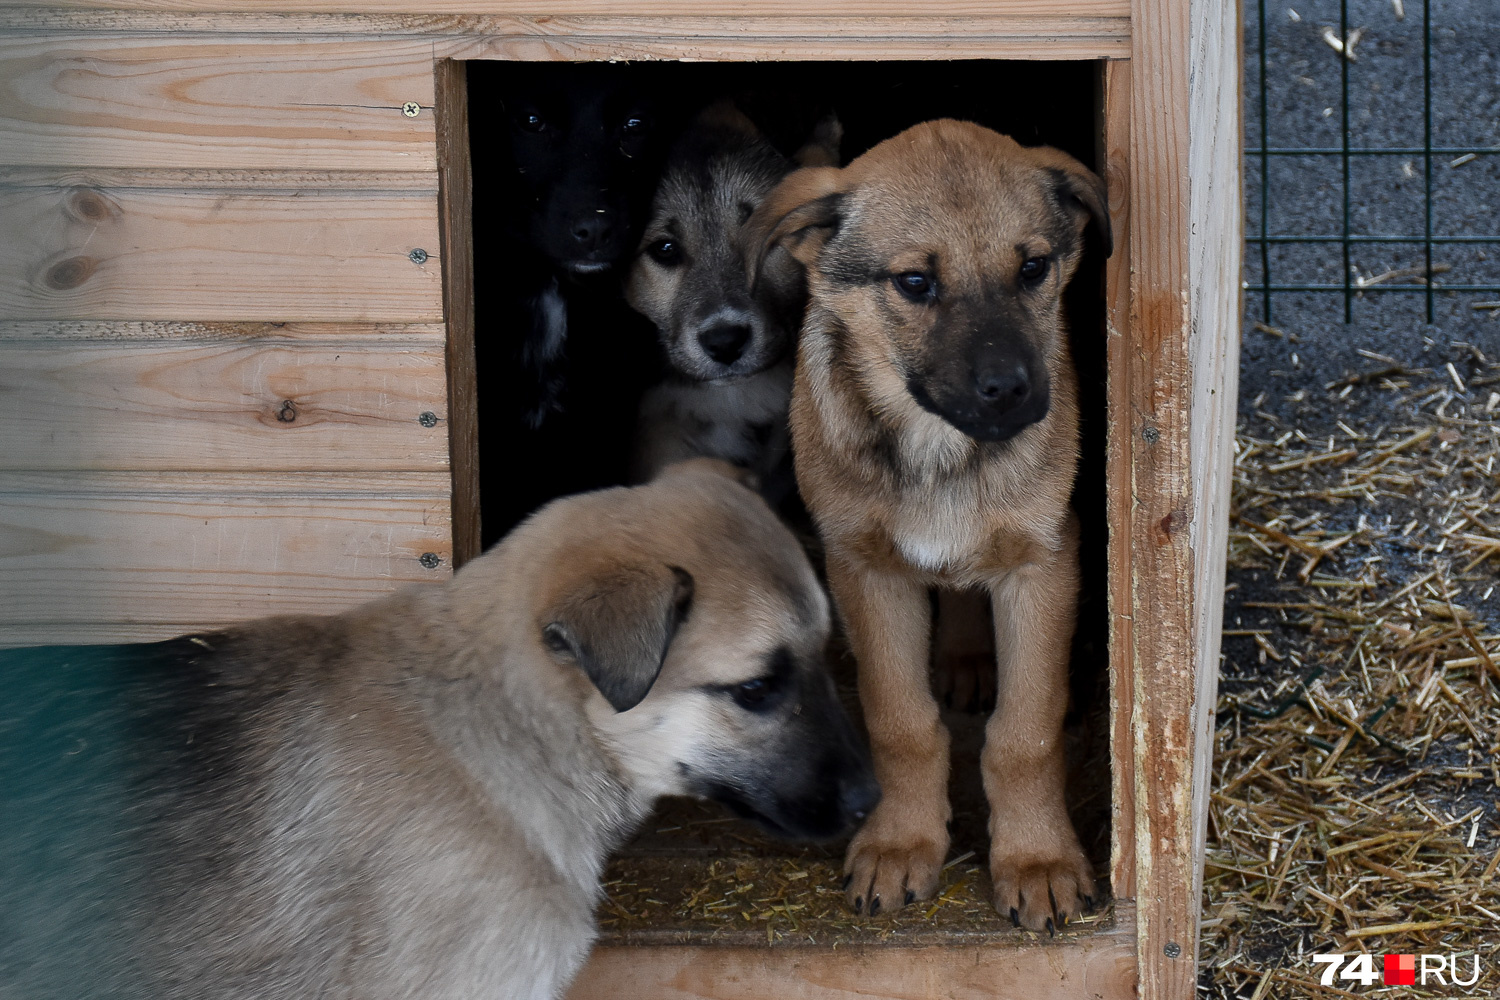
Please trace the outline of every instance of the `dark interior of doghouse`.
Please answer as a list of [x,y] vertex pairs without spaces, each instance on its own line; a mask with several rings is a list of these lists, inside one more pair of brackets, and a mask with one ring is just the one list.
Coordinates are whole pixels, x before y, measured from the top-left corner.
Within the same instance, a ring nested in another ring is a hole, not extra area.
[[[565,87],[571,71],[602,75],[609,85],[653,94],[648,126],[669,136],[708,103],[729,97],[785,155],[797,150],[820,118],[833,111],[843,126],[842,163],[917,122],[945,116],[976,121],[1031,145],[1056,145],[1098,171],[1101,166],[1100,64],[1084,62],[923,62],[547,64],[483,61],[468,64],[470,138],[474,196],[474,267],[482,532],[487,547],[548,498],[623,482],[641,392],[659,376],[662,361],[653,326],[627,306],[620,291],[620,267],[571,279],[561,403],[536,430],[520,411],[537,375],[520,360],[520,338],[530,321],[518,290],[535,286],[534,261],[518,229],[517,167],[508,137],[535,121],[519,122],[505,95]],[[938,899],[869,921],[847,911],[840,888],[844,843],[788,846],[711,804],[669,801],[607,870],[608,896],[599,914],[608,939],[631,941],[819,942],[940,939],[1014,932],[988,905],[986,810],[978,768],[984,713],[952,706],[943,715],[953,734],[953,840]],[[1072,705],[1068,719],[1070,809],[1102,885],[1107,884],[1110,810],[1105,472],[1105,346],[1102,254],[1094,240],[1066,302],[1081,390],[1084,443],[1074,502],[1083,522],[1083,592],[1074,644]],[[859,716],[852,659],[836,635],[829,658],[853,717]],[[816,534],[795,499],[782,510],[817,560]],[[650,196],[652,163],[644,169],[644,197]]]

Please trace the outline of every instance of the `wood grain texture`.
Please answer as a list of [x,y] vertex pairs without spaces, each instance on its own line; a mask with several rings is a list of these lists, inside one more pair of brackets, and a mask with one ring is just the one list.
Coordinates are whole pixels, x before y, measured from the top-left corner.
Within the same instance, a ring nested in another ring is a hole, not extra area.
[[[59,10],[107,10],[140,12],[237,13],[252,9],[257,12],[421,16],[444,15],[521,16],[566,18],[588,16],[678,17],[747,16],[798,19],[808,17],[858,17],[911,16],[912,6],[902,0],[825,0],[814,9],[796,0],[699,0],[688,12],[672,0],[644,0],[626,5],[617,0],[395,0],[165,0],[52,0],[44,5]],[[1128,14],[1128,0],[954,0],[942,6],[942,16],[965,18],[1006,16],[1015,14],[1044,15],[1091,14],[1099,17]]]
[[1030,17],[1016,15],[1003,21],[951,23],[949,32],[936,35],[925,29],[906,32],[883,20],[864,19],[855,24],[833,21],[803,25],[788,18],[774,24],[766,21],[701,23],[691,32],[676,22],[639,22],[644,32],[618,19],[573,25],[571,33],[545,32],[458,37],[437,49],[444,57],[458,59],[561,60],[817,61],[975,59],[1107,59],[1127,56],[1129,23],[1126,18]]
[[[138,188],[58,188],[0,187],[0,317],[15,319],[92,319],[115,320],[426,322],[442,320],[440,249],[435,196],[420,193],[149,190]],[[416,247],[429,254],[420,265],[407,256]]]
[[[158,638],[180,633],[185,622],[200,628],[275,613],[337,611],[404,585],[446,578],[451,568],[447,473],[270,474],[144,473],[0,473],[0,627],[7,642],[51,641],[76,623],[98,639],[138,638],[159,624]],[[420,559],[431,552],[440,560],[428,569]]]
[[[1193,732],[1192,813],[1189,844],[1192,882],[1184,893],[1197,915],[1201,898],[1226,571],[1237,402],[1242,291],[1243,213],[1241,86],[1241,20],[1234,4],[1192,0],[1190,24],[1192,40],[1190,110],[1195,126],[1190,132],[1188,156],[1190,183],[1188,258],[1193,324],[1189,358],[1194,372],[1191,419],[1193,437],[1192,480],[1196,486],[1192,523],[1192,546],[1195,553],[1193,650],[1196,669],[1195,694],[1188,723]],[[1197,940],[1190,954],[1197,963]]]
[[976,5],[921,16],[880,3],[868,8],[834,8],[786,13],[782,2],[684,11],[678,6],[657,11],[635,8],[623,16],[616,5],[597,3],[594,12],[582,8],[546,13],[477,12],[467,3],[456,13],[412,12],[408,5],[371,12],[324,13],[262,7],[253,12],[0,7],[0,31],[105,32],[241,33],[351,36],[358,33],[424,38],[432,58],[611,59],[918,59],[967,57],[1051,59],[1124,58],[1130,50],[1128,0],[1090,0],[1082,4],[1059,0],[1019,0],[1013,3]]
[[1129,240],[1132,270],[1131,347],[1123,360],[1131,405],[1131,588],[1133,691],[1151,693],[1133,703],[1135,867],[1141,1000],[1187,1000],[1195,995],[1206,784],[1212,746],[1209,730],[1216,673],[1226,525],[1228,438],[1233,422],[1234,321],[1239,281],[1238,225],[1224,223],[1225,213],[1238,213],[1238,80],[1233,43],[1234,9],[1215,0],[1133,0],[1132,87],[1128,167],[1133,226]]
[[1135,897],[1134,745],[1131,727],[1135,700],[1131,598],[1132,537],[1131,530],[1131,464],[1134,415],[1127,373],[1131,349],[1131,232],[1129,148],[1131,101],[1131,62],[1124,60],[1105,64],[1101,89],[1102,116],[1101,159],[1108,191],[1115,248],[1106,265],[1107,430],[1106,435],[1107,496],[1111,681],[1111,760],[1112,766],[1111,887],[1116,897]]
[[82,337],[48,338],[45,331],[0,324],[0,422],[6,429],[0,469],[351,470],[447,469],[447,417],[444,342],[441,334],[383,339],[376,330],[345,327],[327,331],[257,329],[236,337],[212,327],[174,329],[171,339],[142,336]]
[[440,213],[445,313],[447,322],[446,355],[449,453],[452,476],[453,550],[456,567],[479,554],[481,547],[481,518],[474,302],[472,173],[470,160],[466,65],[447,59],[436,65],[437,158],[441,180]]
[[881,946],[739,948],[723,946],[598,947],[568,995],[569,1000],[904,1000],[1131,1000],[1134,996],[1134,945],[1129,934],[1112,933],[1066,942],[1019,947],[904,947],[897,944]]
[[284,169],[83,167],[63,166],[0,166],[0,186],[123,188],[304,192],[311,191],[361,191],[438,193],[437,172],[355,170]]
[[28,166],[281,168],[433,171],[433,126],[430,110],[408,118],[400,109],[409,101],[432,107],[431,48],[419,40],[360,40],[301,38],[182,39],[118,34],[0,36],[0,164]]

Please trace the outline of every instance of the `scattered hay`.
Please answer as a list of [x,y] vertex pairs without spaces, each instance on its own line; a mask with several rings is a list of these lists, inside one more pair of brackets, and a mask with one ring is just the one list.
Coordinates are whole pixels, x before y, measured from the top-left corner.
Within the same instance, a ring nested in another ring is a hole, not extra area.
[[[1253,407],[1238,436],[1222,678],[1209,826],[1200,993],[1226,999],[1369,995],[1361,983],[1345,980],[1324,988],[1314,953],[1374,953],[1377,972],[1384,953],[1455,953],[1469,969],[1477,952],[1484,974],[1474,987],[1381,987],[1390,996],[1492,995],[1500,979],[1500,635],[1492,626],[1500,577],[1500,416],[1485,402],[1500,370],[1474,351],[1462,377],[1451,363],[1423,372],[1375,355],[1383,370],[1331,383],[1321,410],[1294,422]],[[1373,398],[1348,400],[1356,386]]]
[[[841,890],[841,862],[800,857],[769,857],[746,851],[717,857],[633,858],[612,868],[605,884],[607,897],[599,915],[604,938],[614,943],[774,944],[834,946],[891,942],[905,944],[991,942],[1021,944],[1036,942],[1038,935],[1014,929],[1008,919],[999,918],[989,900],[989,875],[970,852],[955,858],[944,870],[936,898],[872,920],[852,913]],[[1113,912],[1105,907],[1070,924],[1059,937],[1077,937],[1110,920]]]

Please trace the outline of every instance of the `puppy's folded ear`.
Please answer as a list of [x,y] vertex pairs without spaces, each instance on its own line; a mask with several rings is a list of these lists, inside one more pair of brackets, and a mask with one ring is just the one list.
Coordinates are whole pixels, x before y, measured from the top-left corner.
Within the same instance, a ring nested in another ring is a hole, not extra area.
[[753,290],[771,252],[780,246],[804,266],[811,266],[838,221],[845,189],[844,170],[827,166],[804,168],[791,173],[762,201],[746,224],[747,276]]
[[674,635],[688,613],[694,589],[693,577],[680,567],[657,565],[625,565],[589,578],[562,596],[542,618],[542,642],[553,654],[577,664],[616,711],[627,711],[644,699],[657,678]]
[[1098,230],[1106,258],[1112,254],[1113,240],[1106,184],[1101,178],[1072,157],[1056,149],[1044,148],[1033,151],[1044,155],[1044,167],[1052,175],[1058,191],[1065,203],[1080,206],[1092,219]]

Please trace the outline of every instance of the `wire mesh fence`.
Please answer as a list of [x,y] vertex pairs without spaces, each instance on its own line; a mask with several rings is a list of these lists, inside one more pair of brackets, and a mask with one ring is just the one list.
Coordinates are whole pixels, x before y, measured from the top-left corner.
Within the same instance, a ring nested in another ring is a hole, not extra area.
[[1254,0],[1246,25],[1247,314],[1268,325],[1296,317],[1353,320],[1363,308],[1426,322],[1465,322],[1500,305],[1485,298],[1500,295],[1500,107],[1495,97],[1500,71],[1490,46],[1476,45],[1468,32],[1484,28],[1475,15],[1495,0]]

